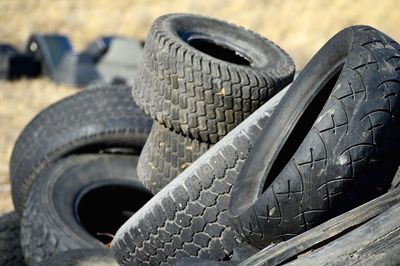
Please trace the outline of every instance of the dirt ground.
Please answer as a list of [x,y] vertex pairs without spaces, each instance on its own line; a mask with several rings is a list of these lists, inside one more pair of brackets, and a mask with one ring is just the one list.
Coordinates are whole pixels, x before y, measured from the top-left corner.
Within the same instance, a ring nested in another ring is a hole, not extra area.
[[[396,40],[400,40],[400,17],[397,12],[400,7],[400,0],[362,0],[358,1],[336,0],[329,1],[317,0],[255,0],[251,1],[239,0],[209,0],[205,1],[191,0],[89,0],[85,1],[37,0],[0,0],[0,42],[14,44],[21,48],[31,32],[56,32],[66,34],[70,37],[76,49],[82,49],[90,41],[100,35],[115,34],[130,36],[145,39],[149,28],[153,20],[162,14],[181,12],[202,14],[226,20],[257,32],[278,44],[292,56],[298,69],[302,68],[317,50],[334,34],[345,27],[357,24],[371,25],[384,32]],[[52,103],[75,92],[75,88],[56,85],[45,79],[23,80],[15,82],[0,82],[0,174],[0,213],[12,210],[12,205],[8,180],[8,164],[14,142],[23,128],[40,110]]]

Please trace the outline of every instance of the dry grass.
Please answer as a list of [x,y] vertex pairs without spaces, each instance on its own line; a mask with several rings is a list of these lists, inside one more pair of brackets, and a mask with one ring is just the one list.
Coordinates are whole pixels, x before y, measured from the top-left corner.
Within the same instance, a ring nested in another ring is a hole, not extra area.
[[[227,20],[253,30],[274,41],[287,51],[294,59],[298,68],[302,68],[314,53],[335,33],[346,26],[357,24],[366,24],[374,26],[396,39],[400,39],[399,23],[400,19],[396,11],[400,6],[400,1],[394,0],[381,1],[369,0],[356,1],[338,0],[327,1],[319,0],[286,0],[255,0],[251,1],[239,0],[210,0],[206,1],[190,0],[100,0],[86,1],[14,0],[10,1],[0,0],[0,20],[2,27],[0,34],[0,42],[7,42],[21,46],[31,32],[59,32],[69,35],[76,48],[81,49],[91,40],[102,34],[120,34],[144,39],[153,20],[162,14],[176,12],[198,13]],[[0,213],[11,209],[8,180],[8,161],[15,139],[26,123],[41,109],[53,102],[73,92],[73,88],[59,87],[45,80],[25,81],[11,83],[0,83],[0,120],[3,125],[0,131],[0,199]]]
[[10,194],[10,186],[8,182],[8,162],[12,151],[13,145],[23,127],[41,110],[50,104],[73,93],[76,89],[64,86],[58,86],[46,79],[39,79],[35,80],[23,80],[16,82],[10,82],[0,83],[0,121],[2,125],[0,128],[0,147],[1,151],[0,156],[0,213],[10,210],[12,206]]

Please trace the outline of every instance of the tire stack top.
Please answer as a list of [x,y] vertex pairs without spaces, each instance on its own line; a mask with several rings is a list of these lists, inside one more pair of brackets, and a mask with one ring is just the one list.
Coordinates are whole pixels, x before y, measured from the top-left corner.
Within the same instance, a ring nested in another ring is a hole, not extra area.
[[150,30],[144,49],[144,60],[133,87],[133,97],[138,104],[146,113],[169,129],[187,136],[204,142],[215,143],[246,118],[270,98],[292,81],[294,74],[294,63],[286,53],[273,43],[257,34],[225,22],[205,17],[182,14],[173,14],[160,17],[154,23]]
[[218,141],[270,98],[292,81],[294,73],[294,65],[292,59],[280,48],[268,40],[255,33],[225,22],[206,17],[183,14],[171,14],[159,18],[154,22],[145,45],[143,62],[133,85],[132,94],[137,104],[158,123],[154,125],[139,162],[139,177],[149,190],[155,193],[160,190],[210,147]]

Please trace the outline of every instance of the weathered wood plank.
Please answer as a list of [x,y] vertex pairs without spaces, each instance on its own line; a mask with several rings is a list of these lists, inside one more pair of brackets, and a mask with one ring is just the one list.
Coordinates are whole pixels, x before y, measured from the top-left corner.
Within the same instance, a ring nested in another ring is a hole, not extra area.
[[289,240],[266,248],[242,262],[240,266],[273,265],[277,265],[296,257],[299,254],[312,249],[326,242],[339,237],[340,235],[365,222],[373,218],[396,204],[400,202],[400,196],[399,189],[394,189],[383,195],[354,209],[332,219],[300,235]]
[[400,203],[393,207],[364,224],[330,243],[291,262],[285,265],[292,266],[296,265],[300,266],[319,265],[352,265],[356,264],[361,265],[400,265]]
[[392,189],[399,188],[400,184],[400,167],[399,167],[392,181],[391,188]]

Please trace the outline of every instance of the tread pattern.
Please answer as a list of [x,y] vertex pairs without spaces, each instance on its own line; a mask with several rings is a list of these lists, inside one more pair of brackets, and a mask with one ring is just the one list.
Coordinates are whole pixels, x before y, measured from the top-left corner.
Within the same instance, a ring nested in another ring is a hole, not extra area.
[[151,131],[145,145],[142,150],[137,167],[138,171],[138,176],[147,189],[149,189],[154,194],[159,191],[188,167],[192,163],[211,147],[212,145],[193,139],[171,131],[158,123],[154,123]]
[[[399,162],[398,152],[400,141],[399,136],[400,94],[400,46],[383,33],[366,26],[359,26],[351,28],[355,35],[351,49],[339,78],[332,92],[315,123],[292,158],[254,205],[236,219],[232,218],[233,226],[243,239],[260,248],[265,247],[270,243],[284,241],[301,233],[334,215],[348,210],[381,194],[390,187],[390,183]],[[390,143],[385,143],[390,136]]]
[[123,265],[170,265],[180,258],[190,256],[220,260],[228,258],[237,243],[227,217],[227,210],[232,186],[246,158],[260,131],[263,124],[269,116],[284,92],[282,92],[258,110],[214,146],[212,147],[182,173],[159,192],[143,207],[126,222],[118,231],[112,243],[113,250],[118,262]]
[[17,213],[13,212],[2,215],[0,218],[0,265],[5,266],[21,266],[26,265],[24,261],[20,244],[20,219]]
[[103,147],[134,147],[140,150],[143,146],[151,128],[152,122],[151,118],[145,115],[133,102],[130,95],[131,87],[122,88],[116,89],[93,89],[81,91],[74,95],[60,101],[43,110],[24,128],[15,145],[10,162],[10,175],[14,205],[18,213],[22,213],[23,207],[33,182],[45,166],[58,159],[69,154],[84,150],[88,147],[93,148],[88,152],[96,152]]
[[[183,15],[167,15],[156,20],[151,29],[144,50],[144,57],[143,64],[138,73],[133,86],[132,95],[139,106],[149,115],[167,128],[204,142],[215,143],[230,131],[264,103],[293,80],[294,72],[294,63],[288,55],[273,43],[255,33],[250,32],[264,42],[266,46],[279,53],[282,57],[274,63],[274,67],[269,66],[265,68],[246,67],[219,60],[202,53],[185,43],[170,30],[169,20]],[[245,29],[220,21],[204,17],[200,18],[221,24],[225,27],[233,27],[239,31],[245,31]]]

